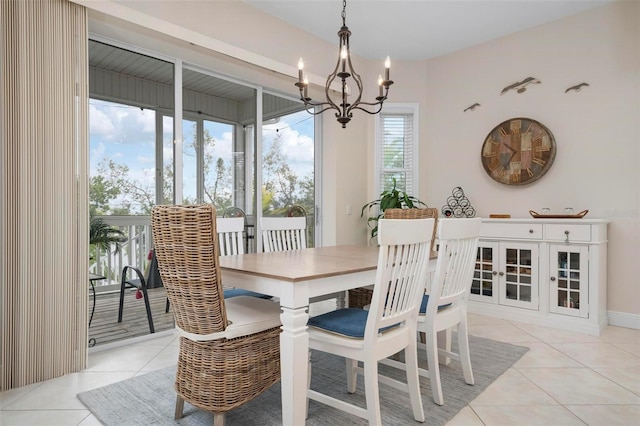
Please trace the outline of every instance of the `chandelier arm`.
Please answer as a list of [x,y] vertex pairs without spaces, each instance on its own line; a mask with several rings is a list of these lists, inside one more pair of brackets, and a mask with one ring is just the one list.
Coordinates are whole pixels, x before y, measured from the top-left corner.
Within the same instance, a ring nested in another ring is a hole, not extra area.
[[[307,112],[313,115],[318,115],[326,111],[330,110],[335,109],[334,107],[330,106],[324,108],[318,111],[310,110],[311,105],[306,105],[305,108]],[[316,106],[320,105],[322,104],[318,104]]]
[[356,106],[353,108],[352,109],[356,110],[354,109],[360,110],[372,115],[378,114],[382,109],[383,105],[380,101],[379,103],[360,103],[361,106],[362,104],[369,105],[376,105],[378,106],[377,110],[373,112],[366,109],[364,107]]

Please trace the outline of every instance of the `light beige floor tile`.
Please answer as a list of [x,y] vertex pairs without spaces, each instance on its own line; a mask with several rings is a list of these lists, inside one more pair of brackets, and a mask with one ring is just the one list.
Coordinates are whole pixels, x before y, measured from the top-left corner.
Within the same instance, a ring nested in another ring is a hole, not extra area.
[[575,343],[550,343],[551,346],[586,366],[592,368],[608,368],[612,367],[619,368],[640,366],[640,358],[605,342],[589,343],[583,343],[577,342]]
[[604,329],[602,333],[599,337],[600,340],[608,342],[625,343],[633,343],[640,344],[640,330],[622,327],[613,326],[609,326]]
[[511,343],[534,342],[538,342],[539,340],[526,332],[510,324],[506,323],[507,324],[482,324],[478,325],[474,324],[469,324],[469,334],[476,336],[503,342]]
[[446,426],[484,426],[484,424],[471,408],[467,406],[460,411],[457,415],[446,424]]
[[529,347],[530,350],[518,361],[514,364],[514,368],[556,367],[580,367],[584,366],[568,356],[550,346],[549,344],[540,342],[524,342],[519,345]]
[[42,381],[34,384],[24,386],[6,391],[0,393],[0,409],[2,409],[6,406],[13,402],[27,393],[42,385]]
[[565,407],[572,412],[590,426],[635,426],[640,425],[640,405],[569,405]]
[[485,425],[490,426],[576,426],[584,426],[584,423],[566,408],[559,406],[483,406],[474,408],[477,414]]
[[148,372],[156,370],[163,368],[177,365],[179,350],[178,346],[169,345],[165,348],[145,366],[139,372]]
[[561,404],[640,404],[640,397],[596,372],[587,368],[534,368],[517,370]]
[[470,404],[473,409],[479,406],[486,405],[555,405],[559,404],[517,370],[511,368],[487,387],[484,392],[477,396]]
[[610,344],[631,354],[640,357],[640,343],[638,342],[620,343],[614,342],[610,342]]
[[76,426],[85,418],[90,415],[89,411],[85,409],[83,410],[48,410],[26,411],[2,411],[0,419],[1,426]]
[[626,368],[595,368],[594,370],[609,379],[640,396],[640,367],[628,367]]
[[519,322],[513,321],[512,325],[528,333],[543,342],[550,343],[586,342],[599,342],[598,337],[585,334],[572,332]]
[[79,426],[103,426],[103,424],[92,414],[88,416],[77,425]]
[[86,371],[126,371],[137,372],[142,368],[152,359],[161,352],[164,348],[160,346],[138,346],[134,345],[127,347],[121,347],[105,351],[98,352],[89,356],[89,366]]
[[25,394],[10,404],[3,408],[9,410],[51,410],[55,409],[70,410],[85,409],[85,407],[76,397],[77,393],[103,386],[123,380],[132,377],[134,373],[128,372],[83,372],[70,374],[43,382],[42,385]]
[[479,325],[487,325],[491,324],[496,325],[506,324],[510,323],[506,320],[499,318],[482,315],[477,314],[469,313],[467,318],[470,324]]

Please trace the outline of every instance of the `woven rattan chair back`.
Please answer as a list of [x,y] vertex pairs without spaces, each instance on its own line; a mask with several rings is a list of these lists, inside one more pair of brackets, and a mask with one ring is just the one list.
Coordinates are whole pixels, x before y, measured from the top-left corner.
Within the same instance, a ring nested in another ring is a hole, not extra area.
[[416,208],[406,209],[392,208],[390,209],[386,209],[384,213],[384,218],[389,219],[414,219],[435,218],[435,223],[431,243],[431,257],[433,258],[437,257],[437,252],[434,251],[438,221],[438,208]]
[[199,205],[181,206],[166,205],[155,207],[152,212],[152,229],[157,259],[163,282],[175,317],[176,325],[187,332],[199,334],[207,334],[223,331],[227,325],[222,284],[220,277],[219,257],[217,239],[215,208],[209,205]]

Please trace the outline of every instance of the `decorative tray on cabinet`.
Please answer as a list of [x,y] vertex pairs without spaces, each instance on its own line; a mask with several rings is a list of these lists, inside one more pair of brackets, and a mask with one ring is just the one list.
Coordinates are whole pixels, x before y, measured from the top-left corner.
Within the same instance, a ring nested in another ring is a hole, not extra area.
[[555,214],[540,214],[532,210],[529,211],[529,212],[533,218],[546,218],[569,219],[576,219],[583,218],[588,212],[588,210],[584,210],[576,214],[571,215]]

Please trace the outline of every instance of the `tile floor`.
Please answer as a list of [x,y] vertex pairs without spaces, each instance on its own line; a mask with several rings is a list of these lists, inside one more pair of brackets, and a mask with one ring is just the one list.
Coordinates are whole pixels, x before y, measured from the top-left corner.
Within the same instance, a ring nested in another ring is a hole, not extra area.
[[[633,426],[640,425],[640,330],[609,326],[600,337],[569,333],[553,329],[477,315],[470,315],[470,332],[474,335],[530,347],[528,353],[449,422],[449,426],[500,425],[548,425]],[[177,357],[178,343],[171,331],[157,337],[89,354],[89,367],[85,371],[0,393],[0,422],[1,426],[20,425],[96,425],[100,424],[76,397],[78,393],[171,365]]]

